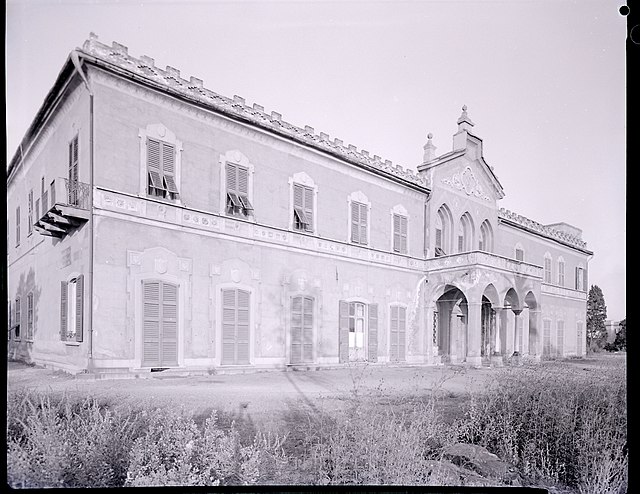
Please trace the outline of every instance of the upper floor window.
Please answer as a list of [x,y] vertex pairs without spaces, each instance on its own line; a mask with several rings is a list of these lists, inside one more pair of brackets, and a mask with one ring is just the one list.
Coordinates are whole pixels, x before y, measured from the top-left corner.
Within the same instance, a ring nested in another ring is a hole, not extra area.
[[565,282],[565,263],[563,258],[559,258],[558,261],[558,285],[563,286],[564,286]]
[[148,138],[147,143],[148,195],[157,197],[168,198],[172,200],[177,199],[179,195],[175,179],[175,146],[164,142]]
[[523,247],[519,244],[517,244],[515,248],[515,259],[519,261],[524,261],[524,251]]
[[459,223],[458,234],[458,252],[464,252],[468,251],[473,250],[473,224],[469,213],[465,213],[465,214],[461,216]]
[[407,241],[408,219],[406,216],[399,214],[393,214],[393,251],[403,254],[407,254]]
[[350,230],[349,237],[352,243],[363,245],[369,245],[369,212],[371,205],[367,197],[360,191],[352,193],[348,198],[349,212],[349,224]]
[[228,215],[240,217],[245,217],[253,216],[254,212],[254,207],[252,203],[253,193],[253,179],[254,167],[249,161],[247,157],[237,150],[232,150],[220,156],[219,160],[220,166],[221,179],[220,183],[223,184],[220,196],[220,209]]
[[78,205],[78,183],[79,179],[78,160],[78,137],[77,135],[69,142],[68,165],[68,177],[69,181],[68,188],[68,201],[70,205]]
[[294,229],[311,232],[313,231],[314,211],[314,189],[295,183],[297,184],[293,184],[293,223]]
[[16,210],[16,246],[17,248],[20,244],[20,207],[17,207]]
[[182,143],[176,139],[175,135],[161,124],[151,124],[144,129],[140,129],[139,134],[141,141],[141,157],[140,194],[178,202],[180,197],[178,186],[180,183],[181,159]]
[[32,188],[29,192],[28,197],[28,235],[31,235],[33,231],[33,190]]
[[546,253],[544,259],[544,282],[547,283],[551,283],[552,281],[552,261],[550,253]]
[[586,271],[582,265],[576,266],[575,281],[575,290],[586,291],[587,289],[587,280]]
[[355,202],[351,202],[351,242],[358,244],[367,245],[368,243],[368,236],[367,232],[368,224],[368,208],[366,204]]
[[249,172],[247,168],[237,164],[226,163],[226,212],[231,215],[246,216],[252,213],[253,207],[249,199],[249,179],[248,181]]
[[451,234],[452,216],[447,206],[443,204],[438,210],[435,219],[435,257],[447,255],[450,250],[449,247],[449,241]]
[[490,224],[488,220],[486,220],[481,224],[480,231],[479,246],[479,250],[490,252],[492,251],[492,232]]

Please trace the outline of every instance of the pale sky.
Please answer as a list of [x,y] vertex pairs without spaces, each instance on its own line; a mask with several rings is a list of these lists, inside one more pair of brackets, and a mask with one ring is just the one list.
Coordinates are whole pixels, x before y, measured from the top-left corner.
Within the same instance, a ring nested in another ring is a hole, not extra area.
[[81,45],[92,30],[105,45],[115,41],[127,46],[132,56],[149,55],[161,68],[168,64],[180,70],[183,78],[199,77],[207,88],[228,97],[238,95],[283,115],[283,120],[299,126],[307,125],[410,169],[420,164],[427,133],[432,131],[438,154],[450,151],[462,105],[466,104],[477,136],[483,139],[485,160],[492,165],[507,195],[498,205],[544,224],[563,221],[583,229],[583,239],[595,254],[590,263],[589,283],[602,287],[610,320],[626,318],[626,251],[625,54],[626,20],[618,10],[625,0],[391,1],[251,1],[7,0],[6,25],[7,159],[11,158],[71,50]]

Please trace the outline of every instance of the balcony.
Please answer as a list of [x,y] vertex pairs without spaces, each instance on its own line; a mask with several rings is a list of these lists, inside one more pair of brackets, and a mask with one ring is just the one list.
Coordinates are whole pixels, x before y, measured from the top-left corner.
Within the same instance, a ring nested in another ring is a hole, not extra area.
[[57,177],[51,184],[48,190],[44,191],[41,198],[42,215],[34,224],[34,229],[41,235],[60,238],[89,220],[89,209],[91,188],[87,184]]
[[539,266],[483,251],[472,251],[470,252],[462,253],[428,259],[425,262],[425,268],[427,272],[449,271],[461,268],[476,267],[506,272],[515,273],[535,278],[542,278],[543,274],[543,268]]

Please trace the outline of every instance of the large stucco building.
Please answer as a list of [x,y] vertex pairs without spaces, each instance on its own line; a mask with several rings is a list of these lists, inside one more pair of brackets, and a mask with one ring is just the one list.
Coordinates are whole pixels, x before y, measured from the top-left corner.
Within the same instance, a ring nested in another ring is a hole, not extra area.
[[437,156],[430,135],[424,147],[424,159],[413,172],[306,126],[300,129],[256,104],[249,107],[241,97],[226,98],[207,89],[195,76],[186,81],[174,67],[158,68],[150,57],[133,58],[122,44],[103,45],[93,36],[71,53],[8,167],[8,222],[9,356],[73,372],[140,373],[164,367],[195,371],[344,365],[354,360],[375,363],[500,365],[513,356],[576,355],[584,354],[588,250],[579,229],[565,223],[543,225],[497,206],[505,193],[493,170],[483,159],[483,141],[475,135],[466,107],[458,120],[452,151]]

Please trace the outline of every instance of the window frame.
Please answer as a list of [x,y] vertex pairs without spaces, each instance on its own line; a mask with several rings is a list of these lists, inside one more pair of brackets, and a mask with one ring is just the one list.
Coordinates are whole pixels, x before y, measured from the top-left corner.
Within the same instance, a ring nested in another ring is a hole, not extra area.
[[21,234],[20,227],[20,206],[16,206],[16,240],[15,247],[19,247],[20,245],[20,238]]
[[543,268],[543,282],[547,284],[553,284],[553,272],[552,268],[553,262],[551,254],[547,251],[544,255]]
[[[182,141],[178,140],[175,134],[162,124],[149,124],[146,128],[139,128],[140,154],[139,196],[148,199],[160,201],[178,205],[182,205],[182,195],[181,168],[183,145]],[[157,190],[165,190],[163,194],[159,195],[150,193],[152,178],[149,168],[149,142],[159,142],[159,161],[158,178],[160,187],[152,187]],[[166,146],[173,148],[173,174],[163,171],[164,158],[163,150]],[[170,176],[171,185],[166,178]],[[175,191],[169,191],[172,185]]]
[[[517,243],[514,248],[514,259],[517,261],[521,262],[525,262],[525,257],[526,253],[524,248],[521,243]],[[521,253],[520,259],[518,256],[518,252],[522,252]]]
[[[409,255],[409,249],[410,247],[409,242],[410,216],[406,208],[402,204],[398,204],[390,209],[390,228],[391,234],[390,251],[395,254],[404,255]],[[395,218],[399,216],[400,226],[400,231],[396,233],[396,227]],[[400,245],[396,246],[396,238],[400,237]],[[404,235],[402,232],[402,223],[405,222]],[[402,240],[404,236],[404,244]]]
[[27,295],[27,324],[25,338],[28,341],[34,341],[35,318],[34,294],[31,290]]
[[21,302],[22,296],[16,296],[14,300],[14,317],[12,329],[12,335],[14,341],[20,341],[22,336],[21,329],[21,316],[22,318]]
[[565,285],[565,270],[566,264],[563,257],[559,257],[557,261],[557,281],[559,286],[564,287]]
[[34,208],[33,193],[33,189],[30,189],[28,195],[28,232],[27,237],[31,236],[33,232],[33,216]]
[[[231,150],[219,156],[220,173],[220,192],[219,196],[220,200],[220,214],[224,215],[228,217],[251,221],[255,222],[254,186],[253,185],[255,167],[244,154],[237,150]],[[233,190],[234,195],[230,196],[227,189],[227,166],[241,167],[247,170],[247,193],[241,197]],[[234,207],[242,208],[246,213],[240,212],[233,213],[228,211],[229,200],[238,204]]]
[[[356,191],[349,195],[347,200],[348,208],[348,234],[347,238],[349,244],[356,245],[363,247],[371,247],[371,237],[370,233],[371,227],[371,203],[365,194],[360,191]],[[353,212],[354,204],[358,204],[359,209],[358,216],[358,239],[354,241],[353,230]],[[366,238],[363,243],[360,239],[363,227],[366,227]],[[366,211],[366,223],[364,226],[361,214],[362,210]]]
[[[60,340],[67,344],[73,345],[81,343],[83,340],[85,309],[85,290],[84,275],[75,273],[71,275],[65,280],[61,281],[60,325]],[[70,332],[70,326],[74,328]],[[72,291],[73,297],[69,296]]]

